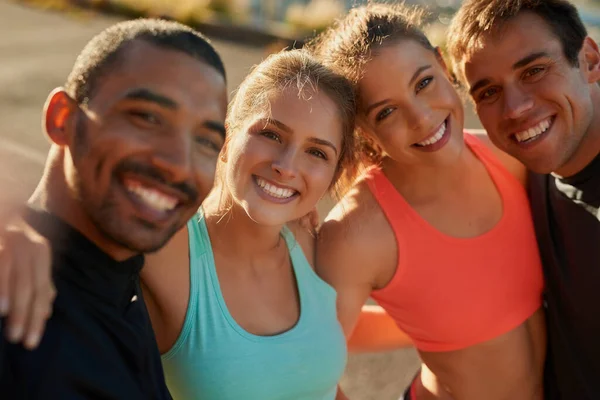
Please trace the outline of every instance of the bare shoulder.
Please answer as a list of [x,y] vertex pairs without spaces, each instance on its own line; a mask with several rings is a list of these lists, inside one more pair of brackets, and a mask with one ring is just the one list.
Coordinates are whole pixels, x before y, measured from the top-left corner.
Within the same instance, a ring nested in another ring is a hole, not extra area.
[[394,234],[383,212],[365,182],[360,182],[334,207],[327,217],[319,232],[316,251],[317,257],[317,270],[326,279],[346,279],[351,278],[369,281],[374,289],[380,287],[382,281],[387,282],[390,268],[395,269],[397,257],[397,246]]
[[142,271],[142,279],[146,280],[151,279],[156,276],[160,276],[173,270],[171,266],[182,264],[187,268],[189,264],[189,246],[188,242],[189,236],[185,226],[174,235],[164,247],[157,251],[146,255],[144,267]]
[[143,293],[158,345],[161,353],[168,351],[175,343],[183,326],[189,300],[190,276],[190,269],[188,235],[185,225],[183,229],[179,230],[163,248],[154,253],[146,255],[144,267],[141,273],[141,277]]
[[525,166],[515,158],[496,147],[490,139],[485,130],[479,130],[468,130],[467,132],[473,135],[488,147],[497,157],[507,170],[521,182],[525,187],[527,178],[527,171]]

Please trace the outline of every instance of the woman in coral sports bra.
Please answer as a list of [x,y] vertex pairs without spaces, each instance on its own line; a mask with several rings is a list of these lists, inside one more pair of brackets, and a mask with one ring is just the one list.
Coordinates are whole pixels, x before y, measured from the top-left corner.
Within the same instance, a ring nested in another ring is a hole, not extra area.
[[[357,121],[365,152],[365,173],[330,214],[320,232],[316,261],[320,275],[337,289],[338,315],[347,336],[354,332],[350,345],[359,346],[361,335],[374,335],[385,330],[376,328],[359,319],[361,307],[370,295],[382,306],[406,335],[404,344],[415,344],[422,361],[422,369],[404,395],[405,399],[450,399],[459,400],[542,399],[542,374],[545,355],[545,329],[542,308],[543,277],[524,184],[525,168],[515,160],[493,148],[486,136],[463,132],[463,107],[438,49],[434,48],[416,25],[419,15],[415,10],[400,6],[372,4],[355,9],[312,44],[314,52],[357,84],[359,105]],[[402,335],[390,338],[391,344],[402,342]]]

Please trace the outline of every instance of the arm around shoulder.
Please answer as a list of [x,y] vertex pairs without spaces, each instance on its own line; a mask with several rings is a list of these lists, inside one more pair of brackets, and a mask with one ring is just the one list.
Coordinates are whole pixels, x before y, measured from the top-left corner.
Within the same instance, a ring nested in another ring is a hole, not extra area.
[[316,252],[316,270],[320,277],[332,286],[337,291],[337,307],[338,317],[347,338],[349,338],[359,317],[362,308],[373,289],[374,266],[369,250],[361,240],[361,235],[357,226],[352,226],[351,218],[335,215],[339,210],[333,210],[334,218],[329,218],[322,226],[318,234]]

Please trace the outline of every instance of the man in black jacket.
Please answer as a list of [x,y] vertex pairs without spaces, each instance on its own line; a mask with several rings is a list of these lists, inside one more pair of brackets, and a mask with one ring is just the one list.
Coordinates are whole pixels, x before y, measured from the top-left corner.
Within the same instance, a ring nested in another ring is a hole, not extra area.
[[23,334],[23,326],[2,333],[0,341],[0,397],[10,399],[169,399],[158,351],[139,285],[139,272],[143,264],[143,253],[158,250],[188,221],[212,186],[216,161],[225,138],[224,123],[227,98],[224,67],[216,51],[200,34],[180,24],[156,20],[135,20],[114,25],[91,40],[79,56],[64,87],[52,92],[46,104],[43,123],[52,145],[44,173],[24,218],[37,233],[48,240],[52,249],[52,272],[58,294],[43,337],[28,337],[25,344],[31,351],[6,339],[17,339]]

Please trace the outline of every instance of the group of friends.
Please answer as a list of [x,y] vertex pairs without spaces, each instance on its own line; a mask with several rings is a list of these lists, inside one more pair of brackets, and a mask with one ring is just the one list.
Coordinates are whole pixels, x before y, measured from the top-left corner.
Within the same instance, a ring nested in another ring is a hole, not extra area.
[[[423,364],[403,396],[404,400],[600,399],[600,155],[600,49],[587,32],[574,5],[565,0],[466,0],[448,29],[448,60],[420,29],[423,11],[409,6],[372,3],[354,8],[302,48],[271,55],[249,73],[228,104],[225,69],[217,50],[199,33],[179,23],[146,18],[118,23],[93,38],[78,57],[65,85],[49,94],[42,123],[52,144],[42,178],[27,206],[3,227],[0,254],[0,311],[3,315],[0,348],[0,394],[7,399],[80,399],[329,400],[346,398],[339,386],[349,351],[379,351],[415,346]],[[486,132],[464,130],[463,93],[475,109]],[[339,201],[319,227],[314,209],[328,193]],[[370,296],[380,306],[364,306]]]

